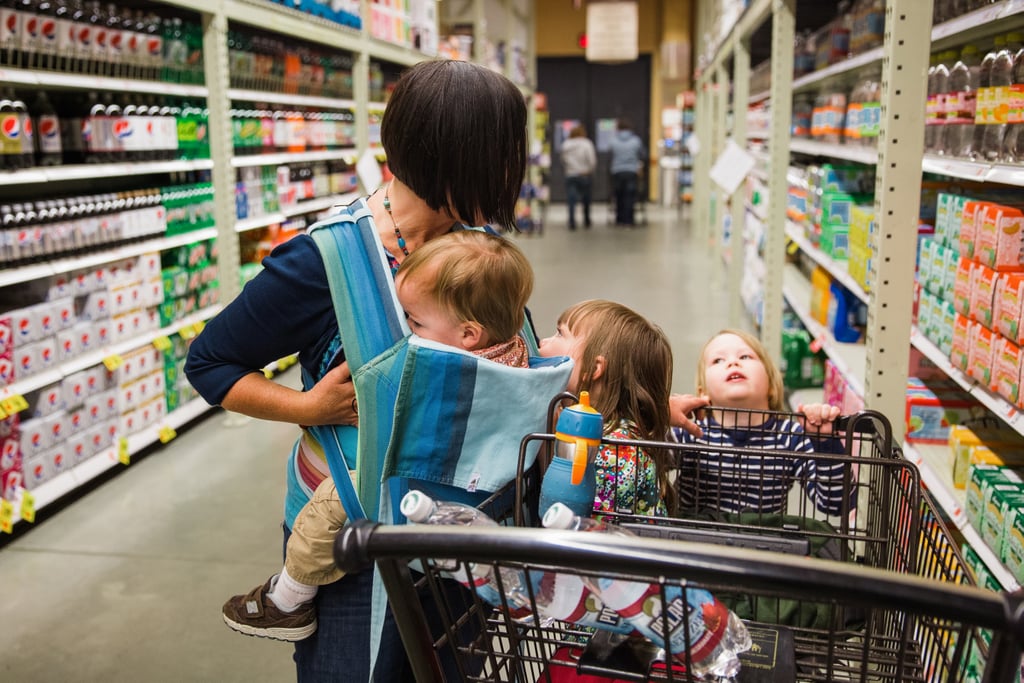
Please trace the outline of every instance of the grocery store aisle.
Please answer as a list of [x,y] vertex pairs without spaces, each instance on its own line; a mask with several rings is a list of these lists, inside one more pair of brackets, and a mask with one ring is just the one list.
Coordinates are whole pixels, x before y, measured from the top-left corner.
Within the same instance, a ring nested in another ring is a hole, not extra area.
[[[287,425],[242,419],[217,411],[180,434],[170,445],[141,459],[0,549],[0,633],[0,680],[41,682],[174,681],[292,681],[291,645],[241,636],[224,627],[219,612],[223,600],[262,581],[280,566],[280,524],[284,485],[283,466],[296,431]],[[609,297],[630,305],[662,325],[673,343],[676,361],[675,390],[691,392],[695,355],[707,336],[726,324],[727,299],[721,268],[692,240],[690,228],[674,209],[648,208],[649,226],[632,229],[614,228],[604,222],[603,206],[594,207],[594,229],[567,232],[564,206],[553,206],[543,234],[517,238],[535,266],[537,281],[531,306],[540,334],[551,334],[558,314],[568,305],[584,298]],[[283,375],[282,382],[298,383],[296,370]]]

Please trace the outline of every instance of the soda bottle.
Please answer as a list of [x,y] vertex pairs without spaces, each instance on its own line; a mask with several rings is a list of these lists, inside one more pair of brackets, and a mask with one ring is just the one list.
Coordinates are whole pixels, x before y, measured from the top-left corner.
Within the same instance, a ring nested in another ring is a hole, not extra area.
[[167,82],[182,82],[188,53],[188,49],[182,29],[182,20],[178,17],[165,19],[163,29],[164,69],[162,79]]
[[943,52],[936,56],[934,67],[929,69],[928,86],[928,97],[925,136],[925,152],[938,153],[942,148],[943,133],[942,128],[945,122],[945,108],[948,90],[948,81],[949,71],[948,67],[944,62],[949,53]]
[[1014,84],[1010,87],[1009,94],[1008,128],[1005,136],[1001,160],[1007,163],[1020,163],[1024,157],[1024,46],[1015,53],[1012,79]]
[[86,69],[86,73],[101,75],[105,75],[109,64],[108,57],[106,16],[98,0],[92,0],[87,6],[87,19],[91,29],[91,38],[90,49]]
[[51,4],[54,27],[54,38],[53,49],[48,68],[53,70],[70,71],[69,55],[73,54],[74,38],[74,25],[71,19],[71,8],[65,0],[52,0]]
[[944,153],[948,156],[966,158],[970,156],[974,133],[977,99],[977,88],[980,65],[980,57],[977,47],[968,44],[962,50],[960,56],[950,72],[946,111]]
[[107,48],[105,59],[108,66],[107,73],[112,76],[124,76],[126,72],[125,53],[125,35],[123,29],[123,20],[116,5],[109,3],[106,7],[105,13],[106,21],[105,27]]
[[146,19],[145,28],[146,37],[145,42],[145,77],[149,80],[161,80],[163,63],[164,48],[160,17],[151,13]]
[[124,67],[123,72],[126,77],[134,79],[142,77],[142,68],[146,54],[145,40],[146,41],[144,16],[141,10],[136,10],[134,15],[126,12],[121,28],[124,60]]
[[20,11],[22,15],[22,24],[20,54],[20,65],[24,68],[36,68],[38,56],[40,48],[41,27],[42,21],[35,0],[20,0]]
[[595,459],[603,431],[603,418],[597,410],[590,406],[589,392],[581,392],[578,404],[562,409],[557,422],[553,456],[544,475],[541,486],[538,513],[543,516],[552,504],[560,501],[579,516],[588,516],[593,512],[596,489]]
[[1010,45],[1017,45],[1023,40],[1019,33],[1007,35],[993,62],[990,80],[990,97],[988,102],[990,123],[985,126],[981,151],[984,161],[994,162],[998,160],[1002,152],[1003,140],[1007,126],[1009,91],[1013,78],[1013,66],[1015,51]]
[[28,112],[27,106],[20,97],[12,95],[12,106],[18,117],[20,129],[19,141],[20,155],[19,168],[28,168],[35,165],[35,154],[34,131],[32,119]]
[[[693,667],[693,674],[700,678],[734,678],[740,670],[739,654],[753,647],[749,633],[741,620],[707,590],[670,584],[664,585],[664,600],[660,585],[587,575],[582,577],[584,584],[608,607],[615,610],[627,623],[658,646],[670,651],[678,662],[685,662],[688,651]],[[610,532],[608,525],[575,514],[563,505],[555,504],[544,517],[544,524],[547,528],[596,532]],[[663,631],[668,620],[668,633]],[[690,639],[687,643],[687,623]]]
[[56,12],[58,8],[58,0],[40,0],[36,7],[38,18],[38,35],[36,39],[36,56],[34,62],[35,68],[44,69],[51,69],[55,68],[54,64],[58,37]]
[[63,150],[61,136],[61,122],[45,91],[38,91],[32,106],[32,113],[35,119],[37,166],[53,166],[62,164]]

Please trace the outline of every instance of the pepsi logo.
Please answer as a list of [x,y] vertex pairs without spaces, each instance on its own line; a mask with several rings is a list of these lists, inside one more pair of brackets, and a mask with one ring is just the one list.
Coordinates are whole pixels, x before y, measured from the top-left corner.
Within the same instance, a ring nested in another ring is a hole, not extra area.
[[44,330],[48,330],[52,328],[53,321],[50,315],[43,315],[41,322]]
[[82,417],[80,412],[74,412],[70,417],[71,429],[75,430],[79,429],[81,425],[81,421]]
[[96,32],[95,38],[97,46],[98,47],[104,50],[106,49],[107,39],[107,34],[106,30],[101,29]]
[[89,407],[89,413],[92,419],[94,420],[98,419],[99,415],[99,407],[95,405]]
[[52,362],[52,349],[48,347],[44,347],[41,351],[40,355],[41,357],[41,362],[45,364]]
[[30,320],[22,318],[18,322],[18,328],[19,332],[23,337],[31,333],[31,324]]
[[112,132],[115,137],[119,139],[124,139],[130,137],[133,133],[131,120],[125,119],[119,119],[112,125]]
[[30,441],[34,448],[40,448],[42,441],[42,432],[35,432],[31,434]]
[[62,308],[60,311],[60,316],[62,323],[67,323],[71,321],[72,312],[70,308]]
[[60,394],[55,391],[48,393],[46,398],[48,404],[52,407],[57,406],[60,401]]
[[5,27],[8,33],[12,36],[16,36],[18,33],[18,16],[13,13],[7,16]]
[[53,463],[56,468],[59,469],[63,467],[63,454],[58,453],[53,456]]
[[127,48],[132,52],[137,52],[140,46],[139,42],[139,38],[137,34],[132,34],[129,38],[127,44]]
[[27,373],[32,370],[33,363],[31,354],[22,354],[19,359],[19,366],[23,372]]
[[7,115],[0,123],[0,133],[6,138],[13,140],[19,138],[21,131],[21,127],[18,115]]
[[77,42],[81,45],[87,47],[92,44],[92,38],[91,29],[87,27],[78,29],[77,38]]
[[45,467],[41,464],[36,464],[32,469],[31,473],[35,481],[38,482],[42,481],[45,477]]
[[89,376],[86,381],[89,389],[91,391],[95,390],[96,386],[96,378],[93,376]]
[[52,116],[44,116],[39,119],[39,133],[43,138],[50,139],[54,139],[59,136],[60,131],[60,127],[58,119]]
[[32,38],[37,38],[40,30],[39,16],[29,15],[25,23],[25,31],[28,36]]
[[118,52],[122,51],[123,45],[123,34],[120,32],[115,32],[110,35],[109,42],[110,47],[112,51]]
[[26,118],[22,126],[24,134],[27,138],[31,138],[33,133],[33,126],[31,118]]
[[45,42],[55,42],[57,34],[57,26],[56,21],[49,19],[44,19],[41,24],[40,33]]
[[73,350],[73,342],[69,339],[65,339],[62,344],[62,350],[65,355],[70,355]]
[[61,435],[63,430],[61,423],[57,422],[52,425],[51,432],[54,437],[58,439]]
[[162,54],[162,39],[151,39],[146,40],[146,49],[149,55],[153,57],[160,57]]
[[72,387],[72,391],[73,395],[77,398],[82,398],[84,390],[84,386],[80,383],[75,383]]
[[84,444],[80,443],[76,443],[73,447],[74,451],[74,458],[79,461],[84,455],[85,451]]
[[87,333],[82,333],[79,340],[80,345],[83,349],[91,347],[91,336]]

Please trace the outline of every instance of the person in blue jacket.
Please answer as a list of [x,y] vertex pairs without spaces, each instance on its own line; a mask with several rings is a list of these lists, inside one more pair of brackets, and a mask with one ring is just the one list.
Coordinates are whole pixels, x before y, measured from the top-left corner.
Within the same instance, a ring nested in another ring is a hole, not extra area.
[[[382,143],[394,180],[343,209],[340,218],[370,226],[380,237],[381,255],[394,273],[406,257],[427,242],[466,225],[490,224],[510,231],[515,226],[514,210],[527,165],[527,107],[521,91],[508,79],[485,67],[461,61],[426,61],[409,68],[397,82],[382,119]],[[264,268],[192,343],[185,370],[188,379],[208,402],[242,414],[301,425],[358,425],[357,411],[374,410],[374,406],[357,404],[321,253],[311,236],[300,235],[278,247],[263,262]],[[388,613],[375,670],[370,672],[372,571],[349,574],[319,590],[316,600],[319,627],[313,636],[296,643],[295,658],[298,682],[411,680],[399,635]],[[285,517],[286,539],[296,515],[329,473],[323,449],[306,429],[302,431],[288,460]],[[260,368],[296,351],[304,373],[316,382],[300,392],[267,379]]]
[[624,117],[617,120],[617,129],[609,144],[610,156],[610,169],[612,180],[612,187],[615,199],[616,225],[630,226],[635,224],[634,211],[639,185],[640,174],[643,173],[646,154],[644,143],[633,131],[632,123]]

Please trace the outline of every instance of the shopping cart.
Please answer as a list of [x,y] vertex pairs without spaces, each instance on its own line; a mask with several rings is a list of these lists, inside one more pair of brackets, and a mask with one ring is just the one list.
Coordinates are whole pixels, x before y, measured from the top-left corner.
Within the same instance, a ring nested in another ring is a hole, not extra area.
[[[627,458],[638,449],[671,453],[677,466],[675,480],[683,504],[670,518],[639,517],[624,509],[609,511],[605,518],[651,538],[629,538],[528,528],[480,528],[352,526],[338,536],[337,555],[349,571],[375,561],[389,594],[392,609],[418,681],[541,681],[586,680],[568,676],[591,675],[594,681],[692,680],[687,652],[665,652],[644,639],[616,637],[564,622],[540,620],[532,584],[525,582],[530,601],[525,618],[520,604],[491,605],[450,577],[475,565],[492,567],[494,580],[503,593],[501,568],[515,572],[547,572],[637,581],[656,586],[663,604],[669,587],[708,590],[748,622],[756,647],[744,655],[740,681],[970,681],[1014,681],[1019,674],[1024,618],[1020,597],[975,589],[957,550],[919,482],[917,471],[893,446],[888,421],[875,412],[842,419],[840,437],[829,444],[836,453],[804,453],[718,446],[708,458],[708,445],[605,439],[604,446]],[[521,453],[541,443],[539,462],[481,507],[497,520],[535,527],[541,468],[552,434],[531,434],[523,440]],[[730,474],[752,475],[759,485],[774,492],[781,476],[793,490],[780,501],[775,495],[763,510],[725,511],[715,495],[732,494]],[[842,483],[838,507],[823,512],[801,500],[820,472],[804,465],[811,460],[827,465],[819,469]],[[792,415],[743,413],[733,416],[753,426],[766,418],[798,419]],[[700,465],[730,455],[729,467],[708,468]],[[782,456],[796,464],[786,470],[767,466]]]

